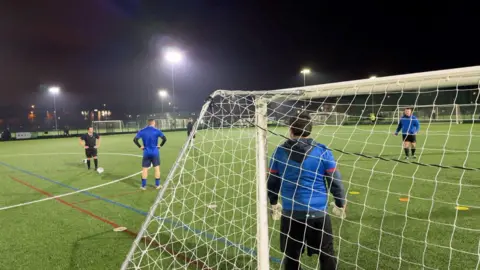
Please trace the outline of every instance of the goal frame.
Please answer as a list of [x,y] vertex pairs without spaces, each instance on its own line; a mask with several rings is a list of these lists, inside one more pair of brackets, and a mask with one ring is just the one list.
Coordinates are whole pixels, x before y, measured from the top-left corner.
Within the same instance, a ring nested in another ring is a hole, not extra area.
[[95,128],[95,124],[99,124],[104,123],[106,124],[111,123],[120,123],[120,128],[123,132],[123,130],[125,126],[124,127],[124,122],[121,120],[102,120],[98,121],[92,121],[91,124],[95,131],[95,132],[99,133],[101,132],[96,131]]
[[[331,112],[316,112],[314,113],[309,113],[310,117],[312,118],[312,122],[317,121],[316,116],[326,116],[325,123],[319,123],[315,122],[312,124],[317,125],[338,126],[345,124],[343,123],[347,121],[348,121],[348,114],[343,113]],[[335,123],[336,124],[330,124],[327,122],[331,119],[334,119]]]
[[[254,99],[255,109],[256,135],[256,163],[257,233],[256,237],[257,241],[257,269],[269,269],[269,249],[267,183],[266,173],[267,169],[267,146],[268,103],[278,99],[290,98],[295,100],[323,98],[350,95],[369,95],[381,93],[402,93],[406,91],[412,92],[424,88],[457,87],[463,85],[480,85],[480,65],[470,67],[426,72],[350,81],[276,90],[249,91],[241,90],[217,90],[211,94],[203,106],[198,118],[202,120],[216,97],[231,97],[237,95],[257,97]],[[197,129],[200,121],[196,121],[189,139],[182,148],[166,179],[165,184],[158,194],[149,212],[122,265],[121,269],[127,269],[138,245],[141,245],[141,241],[156,210],[177,170],[181,169],[180,164]]]

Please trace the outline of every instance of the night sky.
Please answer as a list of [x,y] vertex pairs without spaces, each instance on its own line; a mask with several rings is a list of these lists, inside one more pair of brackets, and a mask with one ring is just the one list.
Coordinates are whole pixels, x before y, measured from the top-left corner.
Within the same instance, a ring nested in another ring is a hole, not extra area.
[[309,84],[364,78],[374,74],[380,76],[476,65],[480,64],[480,53],[477,9],[460,1],[450,2],[446,6],[437,1],[422,5],[417,2],[396,1],[368,2],[362,1],[295,1],[246,1],[156,0],[147,1],[135,0],[43,0],[39,1],[15,0],[2,0],[0,6],[0,108],[9,105],[28,107],[31,103],[46,107],[51,106],[51,97],[45,91],[45,85],[56,84],[63,87],[58,106],[91,109],[105,103],[113,110],[133,113],[158,111],[159,104],[151,102],[157,98],[156,89],[171,87],[171,70],[162,57],[162,47],[175,46],[186,52],[186,61],[176,69],[176,93],[180,109],[198,111],[207,95],[217,89],[273,89],[303,85],[300,69],[307,66],[315,72],[306,79]]

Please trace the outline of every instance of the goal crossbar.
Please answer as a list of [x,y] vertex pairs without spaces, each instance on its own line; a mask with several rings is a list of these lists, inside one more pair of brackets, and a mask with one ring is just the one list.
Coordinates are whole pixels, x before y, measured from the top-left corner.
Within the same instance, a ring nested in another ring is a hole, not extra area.
[[402,91],[414,91],[423,88],[433,88],[454,87],[464,85],[480,85],[480,66],[469,67],[416,73],[357,80],[300,87],[290,88],[275,90],[261,90],[257,91],[239,90],[218,90],[213,93],[212,97],[218,96],[241,95],[257,95],[277,97],[286,96],[294,97],[297,99],[305,99],[351,95],[356,95]]

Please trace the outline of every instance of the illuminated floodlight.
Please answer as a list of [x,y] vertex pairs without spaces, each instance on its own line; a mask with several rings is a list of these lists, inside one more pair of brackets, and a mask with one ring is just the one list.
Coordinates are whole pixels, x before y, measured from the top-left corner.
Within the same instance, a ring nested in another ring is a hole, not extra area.
[[311,72],[311,70],[307,68],[303,69],[302,68],[301,73],[305,75],[307,74],[310,74]]
[[171,63],[178,63],[182,61],[183,60],[183,56],[182,52],[179,51],[175,49],[170,49],[166,51],[165,56],[166,60]]
[[168,94],[166,90],[159,90],[158,93],[161,98],[163,98],[167,97]]
[[50,87],[49,87],[48,91],[53,94],[58,94],[60,91],[60,87],[54,86]]

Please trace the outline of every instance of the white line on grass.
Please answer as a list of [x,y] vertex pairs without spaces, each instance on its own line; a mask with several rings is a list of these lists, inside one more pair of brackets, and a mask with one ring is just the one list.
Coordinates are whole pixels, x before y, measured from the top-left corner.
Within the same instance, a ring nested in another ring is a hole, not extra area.
[[[124,180],[138,175],[142,173],[142,171],[135,173],[119,179],[113,180],[109,182],[95,186],[89,187],[84,189],[78,190],[72,192],[45,198],[43,199],[12,205],[8,206],[0,207],[0,211],[6,210],[19,207],[33,204],[54,199],[64,197],[75,194],[80,193],[98,188],[116,183]],[[43,154],[28,154],[6,155],[0,155],[1,156],[33,156],[56,155],[76,155],[80,153],[45,153]],[[106,154],[107,155],[118,155],[138,157],[143,157],[140,155],[131,154],[113,153],[102,153],[102,155]]]
[[[77,152],[75,153],[36,153],[16,154],[4,154],[0,155],[0,157],[7,157],[26,156],[37,156],[56,155],[76,155],[83,156],[81,153]],[[108,155],[127,156],[137,157],[141,158],[142,156],[140,155],[124,153],[106,153],[102,152],[101,155]]]

